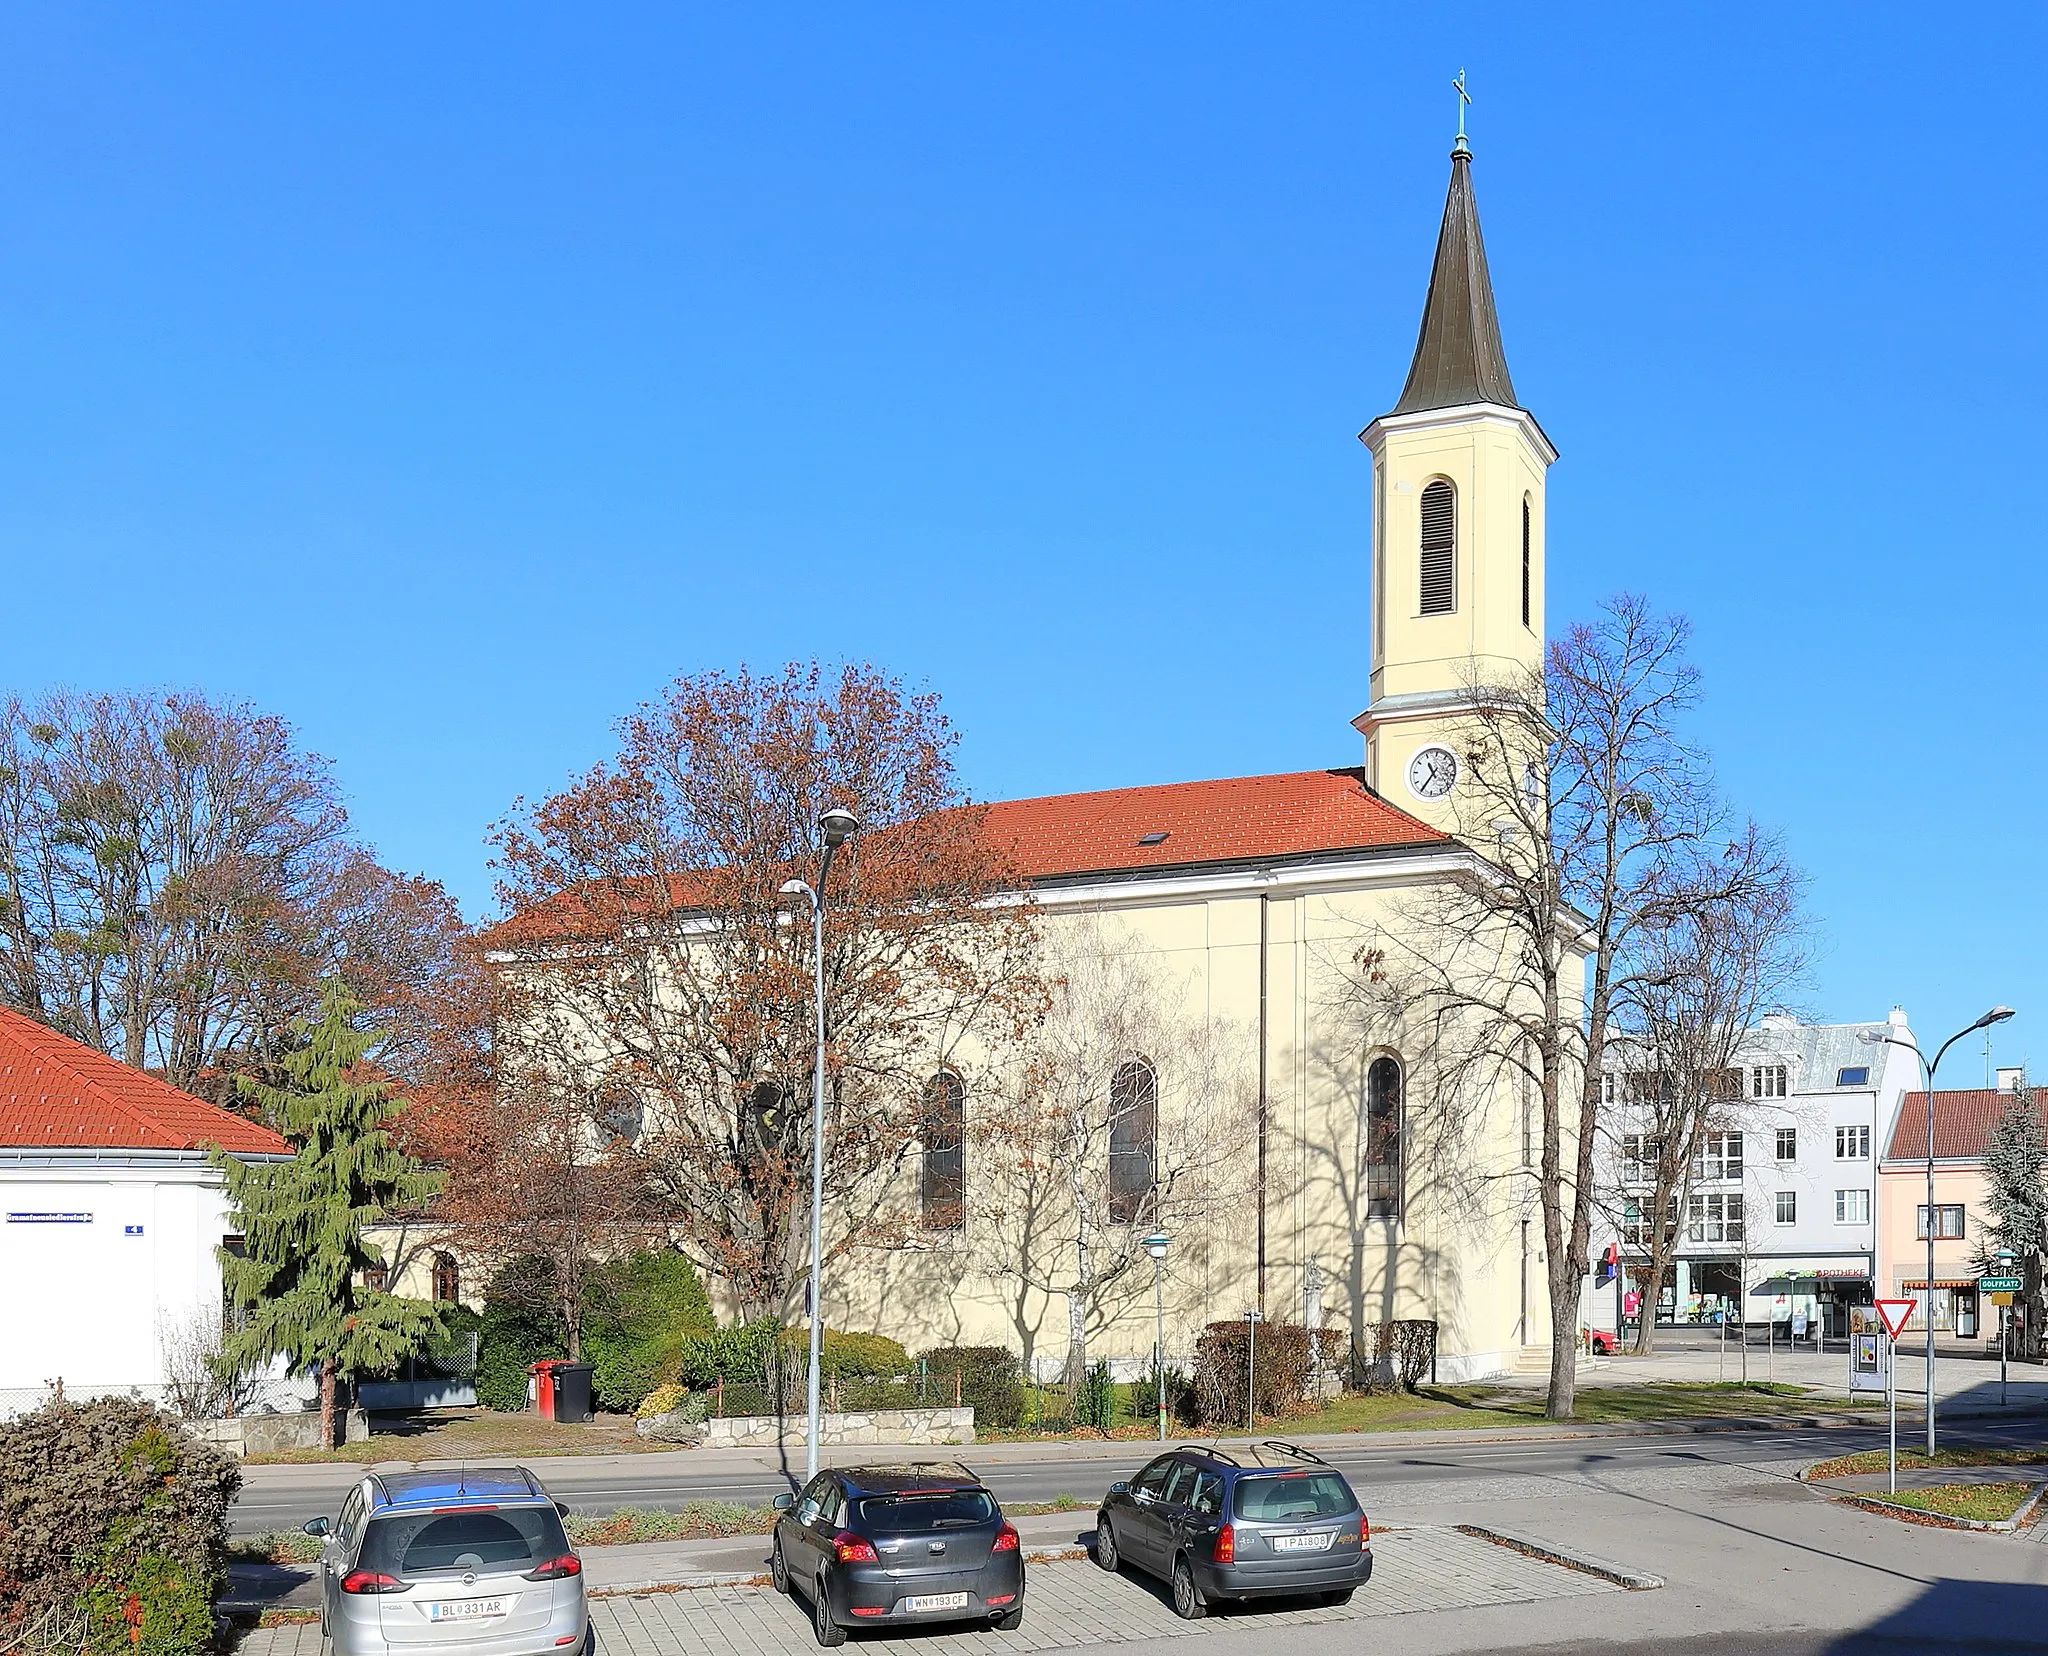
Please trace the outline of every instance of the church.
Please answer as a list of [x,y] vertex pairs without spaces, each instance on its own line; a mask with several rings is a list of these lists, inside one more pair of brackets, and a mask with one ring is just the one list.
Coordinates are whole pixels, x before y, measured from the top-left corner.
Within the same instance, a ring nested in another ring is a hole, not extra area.
[[[1245,1315],[1351,1332],[1391,1319],[1433,1319],[1444,1381],[1547,1366],[1550,1326],[1528,1097],[1504,1082],[1495,1097],[1439,1102],[1422,1053],[1353,994],[1361,940],[1416,921],[1415,896],[1483,854],[1462,840],[1460,728],[1478,684],[1526,681],[1544,662],[1545,476],[1557,453],[1509,379],[1473,190],[1470,147],[1459,136],[1416,349],[1398,399],[1360,434],[1373,466],[1370,701],[1352,722],[1363,740],[1362,766],[1000,802],[986,807],[988,833],[1011,850],[1048,931],[1144,954],[1203,1026],[1238,1048],[1252,1121],[1235,1144],[1192,1143],[1184,1154],[1219,1155],[1238,1173],[1218,1223],[1212,1210],[1186,1235],[1166,1221],[1158,1312],[1168,1361],[1184,1362],[1204,1324]],[[1068,1310],[939,1225],[910,1247],[852,1257],[826,1277],[827,1326],[883,1329],[907,1344],[1005,1344],[1046,1372],[1066,1353]],[[1148,1261],[1131,1258],[1122,1293],[1103,1296],[1087,1351],[1137,1371],[1153,1350],[1156,1287]],[[1127,1095],[1144,1097],[1142,1155],[1166,1158],[1173,1086],[1141,1055],[1121,1079]],[[972,1232],[980,1210],[970,1203],[958,1229]]]
[[[1004,1346],[1043,1376],[1078,1358],[1143,1373],[1158,1340],[1169,1362],[1188,1366],[1204,1325],[1252,1316],[1326,1331],[1331,1356],[1390,1321],[1434,1322],[1439,1380],[1548,1367],[1550,1324],[1529,1088],[1507,1072],[1479,1086],[1448,1080],[1444,1023],[1418,1031],[1372,992],[1388,938],[1420,959],[1482,958],[1477,981],[1498,1002],[1526,993],[1484,949],[1460,951],[1430,897],[1491,878],[1484,801],[1464,730],[1492,686],[1540,678],[1544,655],[1545,483],[1556,452],[1510,381],[1461,133],[1412,362],[1394,405],[1362,432],[1373,480],[1369,693],[1339,765],[1325,770],[1003,801],[974,808],[1050,960],[1055,1002],[1064,1025],[1066,1056],[1098,1068],[1061,1086],[996,1047],[930,1074],[915,1142],[859,1200],[893,1217],[828,1255],[821,1300],[827,1327],[888,1334],[913,1352],[944,1346]],[[1019,1124],[1004,1111],[1024,1096],[1094,1099],[1102,1114],[1082,1124]],[[584,1055],[611,1043],[589,1018]]]

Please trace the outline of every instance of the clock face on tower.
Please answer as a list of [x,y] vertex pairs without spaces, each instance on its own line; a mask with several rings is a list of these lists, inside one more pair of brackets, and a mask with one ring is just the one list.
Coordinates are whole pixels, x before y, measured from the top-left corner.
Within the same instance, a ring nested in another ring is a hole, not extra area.
[[1449,794],[1458,779],[1459,767],[1457,757],[1446,747],[1431,745],[1419,749],[1412,758],[1407,769],[1407,784],[1418,798],[1428,801],[1441,800]]

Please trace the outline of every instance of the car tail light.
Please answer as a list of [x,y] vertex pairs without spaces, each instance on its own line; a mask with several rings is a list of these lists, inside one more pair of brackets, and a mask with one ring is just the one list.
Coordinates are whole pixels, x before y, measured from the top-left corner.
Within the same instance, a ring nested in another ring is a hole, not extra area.
[[343,1577],[341,1585],[343,1591],[352,1594],[380,1594],[406,1590],[406,1583],[386,1573],[367,1570],[356,1570]]
[[1234,1563],[1235,1551],[1235,1539],[1233,1526],[1225,1524],[1218,1531],[1215,1538],[1213,1553],[1213,1561],[1217,1563]]
[[1019,1534],[1009,1522],[1005,1521],[1000,1528],[992,1545],[992,1552],[1014,1552],[1019,1549],[1020,1541]]
[[1017,1598],[1015,1594],[989,1595],[984,1602],[990,1606],[1006,1605],[1011,1603]]
[[1370,1542],[1370,1530],[1369,1521],[1361,1516],[1360,1527],[1360,1539],[1362,1545]]
[[876,1562],[878,1556],[874,1547],[869,1541],[849,1531],[842,1530],[835,1535],[833,1543],[837,1560],[842,1563],[863,1562]]
[[529,1572],[525,1572],[525,1580],[550,1580],[578,1576],[582,1573],[580,1559],[575,1553],[566,1553],[545,1561]]
[[884,1615],[886,1610],[882,1607],[870,1607],[854,1606],[850,1608],[851,1614],[857,1617],[878,1617]]

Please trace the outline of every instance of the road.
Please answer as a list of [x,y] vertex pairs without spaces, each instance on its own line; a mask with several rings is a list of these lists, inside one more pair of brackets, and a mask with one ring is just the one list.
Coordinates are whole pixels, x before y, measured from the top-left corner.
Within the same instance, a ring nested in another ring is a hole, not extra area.
[[[1351,1476],[1370,1510],[1375,1486],[1441,1485],[1445,1500],[1513,1498],[1513,1485],[1686,1463],[1735,1466],[1807,1458],[1883,1445],[1882,1431],[1859,1424],[1841,1427],[1656,1433],[1644,1435],[1436,1442],[1423,1446],[1362,1435],[1316,1440],[1316,1451]],[[535,1457],[529,1464],[556,1497],[579,1511],[604,1511],[624,1506],[671,1510],[695,1499],[763,1504],[801,1475],[801,1457],[785,1468],[767,1451],[679,1451],[671,1453],[593,1457]],[[1000,1497],[1011,1502],[1050,1501],[1067,1494],[1092,1504],[1109,1482],[1142,1465],[1149,1445],[1121,1442],[1089,1445],[993,1444],[962,1452]],[[230,1520],[238,1535],[295,1526],[314,1516],[330,1515],[360,1466],[325,1463],[251,1466]],[[1944,1443],[2039,1444],[2048,1434],[2048,1421],[2028,1417],[1958,1421],[1942,1432]],[[943,1452],[864,1449],[852,1457],[867,1460]]]

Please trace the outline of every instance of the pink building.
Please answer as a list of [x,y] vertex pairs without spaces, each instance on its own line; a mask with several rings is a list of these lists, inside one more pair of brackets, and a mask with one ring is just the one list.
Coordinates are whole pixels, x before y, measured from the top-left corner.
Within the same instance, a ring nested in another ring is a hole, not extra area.
[[[1984,1157],[1994,1126],[2015,1095],[2011,1088],[1940,1091],[1935,1094],[1932,1312],[1937,1333],[1968,1342],[1997,1335],[1996,1308],[1980,1304],[1975,1281],[1984,1272],[1979,1257],[1991,1247]],[[1927,1093],[1906,1093],[1878,1172],[1878,1271],[1882,1295],[1919,1299],[1922,1308],[1907,1326],[1922,1330],[1928,1302]],[[2048,1088],[2032,1093],[2033,1106],[2048,1128]]]

